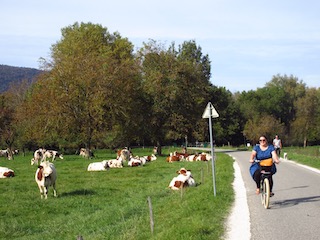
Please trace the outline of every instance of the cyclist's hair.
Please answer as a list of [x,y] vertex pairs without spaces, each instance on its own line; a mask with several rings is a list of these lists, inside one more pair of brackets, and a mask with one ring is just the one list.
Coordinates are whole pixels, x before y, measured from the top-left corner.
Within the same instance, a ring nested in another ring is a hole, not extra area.
[[265,136],[267,135],[262,135],[258,138],[263,137],[265,138],[267,143],[269,142],[267,137]]

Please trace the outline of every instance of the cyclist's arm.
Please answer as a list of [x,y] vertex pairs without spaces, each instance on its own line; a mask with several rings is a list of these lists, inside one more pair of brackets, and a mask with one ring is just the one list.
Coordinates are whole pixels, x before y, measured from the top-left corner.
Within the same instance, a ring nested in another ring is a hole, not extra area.
[[275,163],[278,164],[280,163],[280,161],[277,154],[276,155],[276,151],[272,151],[272,157]]
[[254,150],[252,150],[252,151],[249,162],[252,163],[255,161],[256,156],[257,152]]

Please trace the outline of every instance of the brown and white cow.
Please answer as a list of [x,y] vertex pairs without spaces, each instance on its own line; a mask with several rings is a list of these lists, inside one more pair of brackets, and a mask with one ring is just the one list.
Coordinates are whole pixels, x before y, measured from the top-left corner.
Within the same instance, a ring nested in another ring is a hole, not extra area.
[[123,161],[129,161],[131,156],[132,156],[132,155],[131,151],[126,148],[124,148],[122,149],[117,151],[117,160],[120,156],[121,157]]
[[184,168],[181,168],[178,172],[177,170],[178,176],[173,178],[169,184],[169,186],[168,187],[173,190],[179,190],[182,188],[196,186],[196,183],[193,177],[192,176],[191,171]]
[[53,188],[54,197],[57,197],[56,186],[57,173],[54,164],[47,161],[43,161],[38,167],[35,174],[35,179],[40,191],[41,198],[43,198],[47,199],[47,197],[49,186],[52,186]]
[[14,177],[14,172],[13,170],[6,167],[0,167],[0,178],[5,178]]

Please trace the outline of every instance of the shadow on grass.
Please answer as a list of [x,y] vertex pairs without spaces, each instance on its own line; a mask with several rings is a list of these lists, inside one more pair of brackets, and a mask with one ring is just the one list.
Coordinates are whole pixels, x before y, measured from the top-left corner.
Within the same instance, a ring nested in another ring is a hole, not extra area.
[[94,195],[95,193],[95,191],[86,189],[82,189],[78,190],[75,190],[73,191],[60,194],[60,197],[78,196]]

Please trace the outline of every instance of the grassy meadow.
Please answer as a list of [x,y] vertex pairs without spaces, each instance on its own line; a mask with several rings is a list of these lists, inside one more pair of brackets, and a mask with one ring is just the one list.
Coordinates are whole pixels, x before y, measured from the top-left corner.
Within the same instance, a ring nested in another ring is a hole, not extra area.
[[287,151],[288,157],[288,159],[291,160],[295,161],[301,164],[307,165],[315,168],[320,169],[320,146],[309,146],[305,148],[301,147],[284,147],[281,151],[281,157],[283,157],[283,153]]
[[[173,149],[163,148],[163,156],[158,156],[158,160],[148,163],[142,167],[128,167],[126,163],[123,169],[112,169],[101,172],[87,172],[87,167],[89,163],[115,158],[115,152],[108,150],[100,150],[95,152],[96,157],[90,160],[82,158],[76,155],[65,155],[63,160],[59,159],[55,161],[58,176],[57,181],[58,198],[54,198],[52,188],[49,191],[47,200],[41,199],[39,191],[34,176],[37,166],[30,166],[32,152],[24,156],[18,154],[12,162],[0,157],[0,166],[9,167],[15,171],[15,177],[7,179],[0,179],[0,239],[76,239],[79,234],[84,240],[113,239],[120,240],[157,239],[166,240],[193,239],[222,239],[225,228],[225,222],[234,199],[232,184],[233,180],[233,160],[227,155],[220,153],[216,153],[216,198],[213,193],[211,162],[182,162],[166,163],[165,158]],[[172,191],[166,187],[182,166],[191,170],[194,178],[199,185],[193,188],[188,188],[182,191]],[[152,148],[134,149],[132,154],[142,156],[151,154]],[[151,199],[154,227],[152,233],[150,225],[150,215],[148,197]]]

